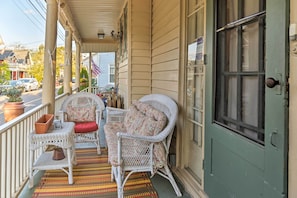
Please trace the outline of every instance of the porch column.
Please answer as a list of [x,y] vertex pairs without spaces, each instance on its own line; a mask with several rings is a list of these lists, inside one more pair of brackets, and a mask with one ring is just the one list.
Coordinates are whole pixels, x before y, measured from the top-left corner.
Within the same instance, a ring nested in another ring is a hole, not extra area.
[[92,76],[92,54],[90,51],[89,56],[89,64],[88,71],[89,79],[88,88],[89,86],[88,92],[92,93],[91,92],[91,88]]
[[68,93],[72,94],[72,57],[72,33],[70,29],[71,28],[67,28],[65,32],[65,51],[64,68],[64,79],[63,83],[64,87],[64,93]]
[[44,65],[43,82],[42,104],[50,103],[48,111],[48,113],[55,113],[55,86],[56,64],[56,49],[57,29],[58,9],[56,0],[47,0],[46,26],[45,41]]
[[76,71],[75,76],[75,87],[78,88],[79,88],[80,73],[81,57],[81,47],[77,41],[76,43],[76,69],[75,73]]

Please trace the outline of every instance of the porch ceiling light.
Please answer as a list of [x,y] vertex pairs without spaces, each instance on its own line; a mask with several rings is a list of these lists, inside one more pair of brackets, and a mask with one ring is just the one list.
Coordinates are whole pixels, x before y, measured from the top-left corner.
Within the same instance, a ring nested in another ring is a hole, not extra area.
[[98,39],[104,39],[105,33],[98,33],[97,36],[98,34]]

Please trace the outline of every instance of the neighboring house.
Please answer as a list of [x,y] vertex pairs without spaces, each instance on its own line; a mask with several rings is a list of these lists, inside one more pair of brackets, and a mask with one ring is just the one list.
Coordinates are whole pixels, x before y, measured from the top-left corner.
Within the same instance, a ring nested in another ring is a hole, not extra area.
[[29,50],[24,49],[16,50],[8,49],[4,49],[0,51],[0,62],[4,61],[8,61],[7,62],[9,66],[11,80],[16,80],[20,78],[28,77],[28,73],[27,72],[31,65],[31,59]]
[[[108,84],[114,84],[115,66],[115,53],[111,52],[112,53],[99,53],[92,55],[92,59],[94,62],[99,68],[101,73],[97,75],[96,76],[93,72],[92,77],[93,78],[95,78],[97,83],[97,86],[102,87],[106,86]],[[83,66],[86,66],[88,69],[89,63],[89,57],[85,57],[87,58],[83,59]],[[93,71],[93,66],[92,69]]]

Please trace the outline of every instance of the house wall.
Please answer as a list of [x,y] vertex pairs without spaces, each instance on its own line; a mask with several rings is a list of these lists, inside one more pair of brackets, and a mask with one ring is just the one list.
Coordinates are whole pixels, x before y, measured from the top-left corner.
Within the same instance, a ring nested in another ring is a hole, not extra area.
[[131,65],[131,100],[136,100],[143,96],[151,93],[151,31],[151,0],[132,0],[131,3],[131,49],[131,57],[130,61]]
[[180,0],[172,0],[169,5],[168,2],[160,0],[145,0],[141,1],[135,0],[128,0],[128,21],[127,19],[128,34],[127,38],[128,44],[128,54],[127,59],[122,59],[118,56],[118,71],[119,93],[125,99],[124,104],[124,108],[128,107],[132,100],[139,99],[141,96],[152,93],[161,93],[169,96],[178,101],[179,80],[180,46],[179,42],[180,36]]
[[118,75],[119,87],[119,94],[125,99],[124,104],[124,108],[126,108],[130,105],[132,100],[139,99],[141,96],[146,95],[151,93],[151,26],[151,0],[128,0],[128,16],[127,25],[128,29],[127,34],[127,38],[128,54],[127,59],[120,60],[120,57],[118,57],[119,63],[119,71]]
[[[290,100],[289,109],[289,157],[288,190],[288,197],[291,198],[295,197],[297,193],[297,154],[296,156],[297,148],[297,132],[296,134],[297,128],[296,122],[297,118],[297,92],[295,91],[297,86],[297,54],[293,53],[293,50],[297,48],[297,40],[295,41],[291,41],[290,44],[290,78],[289,80],[290,88],[289,92],[290,94],[289,102]],[[297,2],[292,0],[289,2],[291,3],[290,10],[291,10],[290,15],[290,24],[297,24],[297,13],[293,11],[296,10],[297,6]]]
[[180,7],[179,0],[171,0],[169,4],[167,1],[159,0],[153,0],[152,9],[153,16],[152,17],[152,93],[160,93],[165,94],[169,96],[178,101],[178,87],[179,81],[180,47],[179,43],[180,37]]

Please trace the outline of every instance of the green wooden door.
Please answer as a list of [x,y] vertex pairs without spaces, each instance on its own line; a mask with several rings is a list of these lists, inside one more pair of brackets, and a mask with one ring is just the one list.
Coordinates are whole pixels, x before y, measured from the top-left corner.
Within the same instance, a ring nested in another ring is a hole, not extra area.
[[208,63],[206,67],[206,92],[205,99],[206,103],[205,136],[205,168],[204,172],[205,190],[210,198],[255,198],[259,197],[270,198],[287,197],[287,150],[288,128],[287,117],[288,113],[287,88],[286,88],[288,72],[288,15],[289,1],[269,0],[209,0],[207,4],[207,47]]

